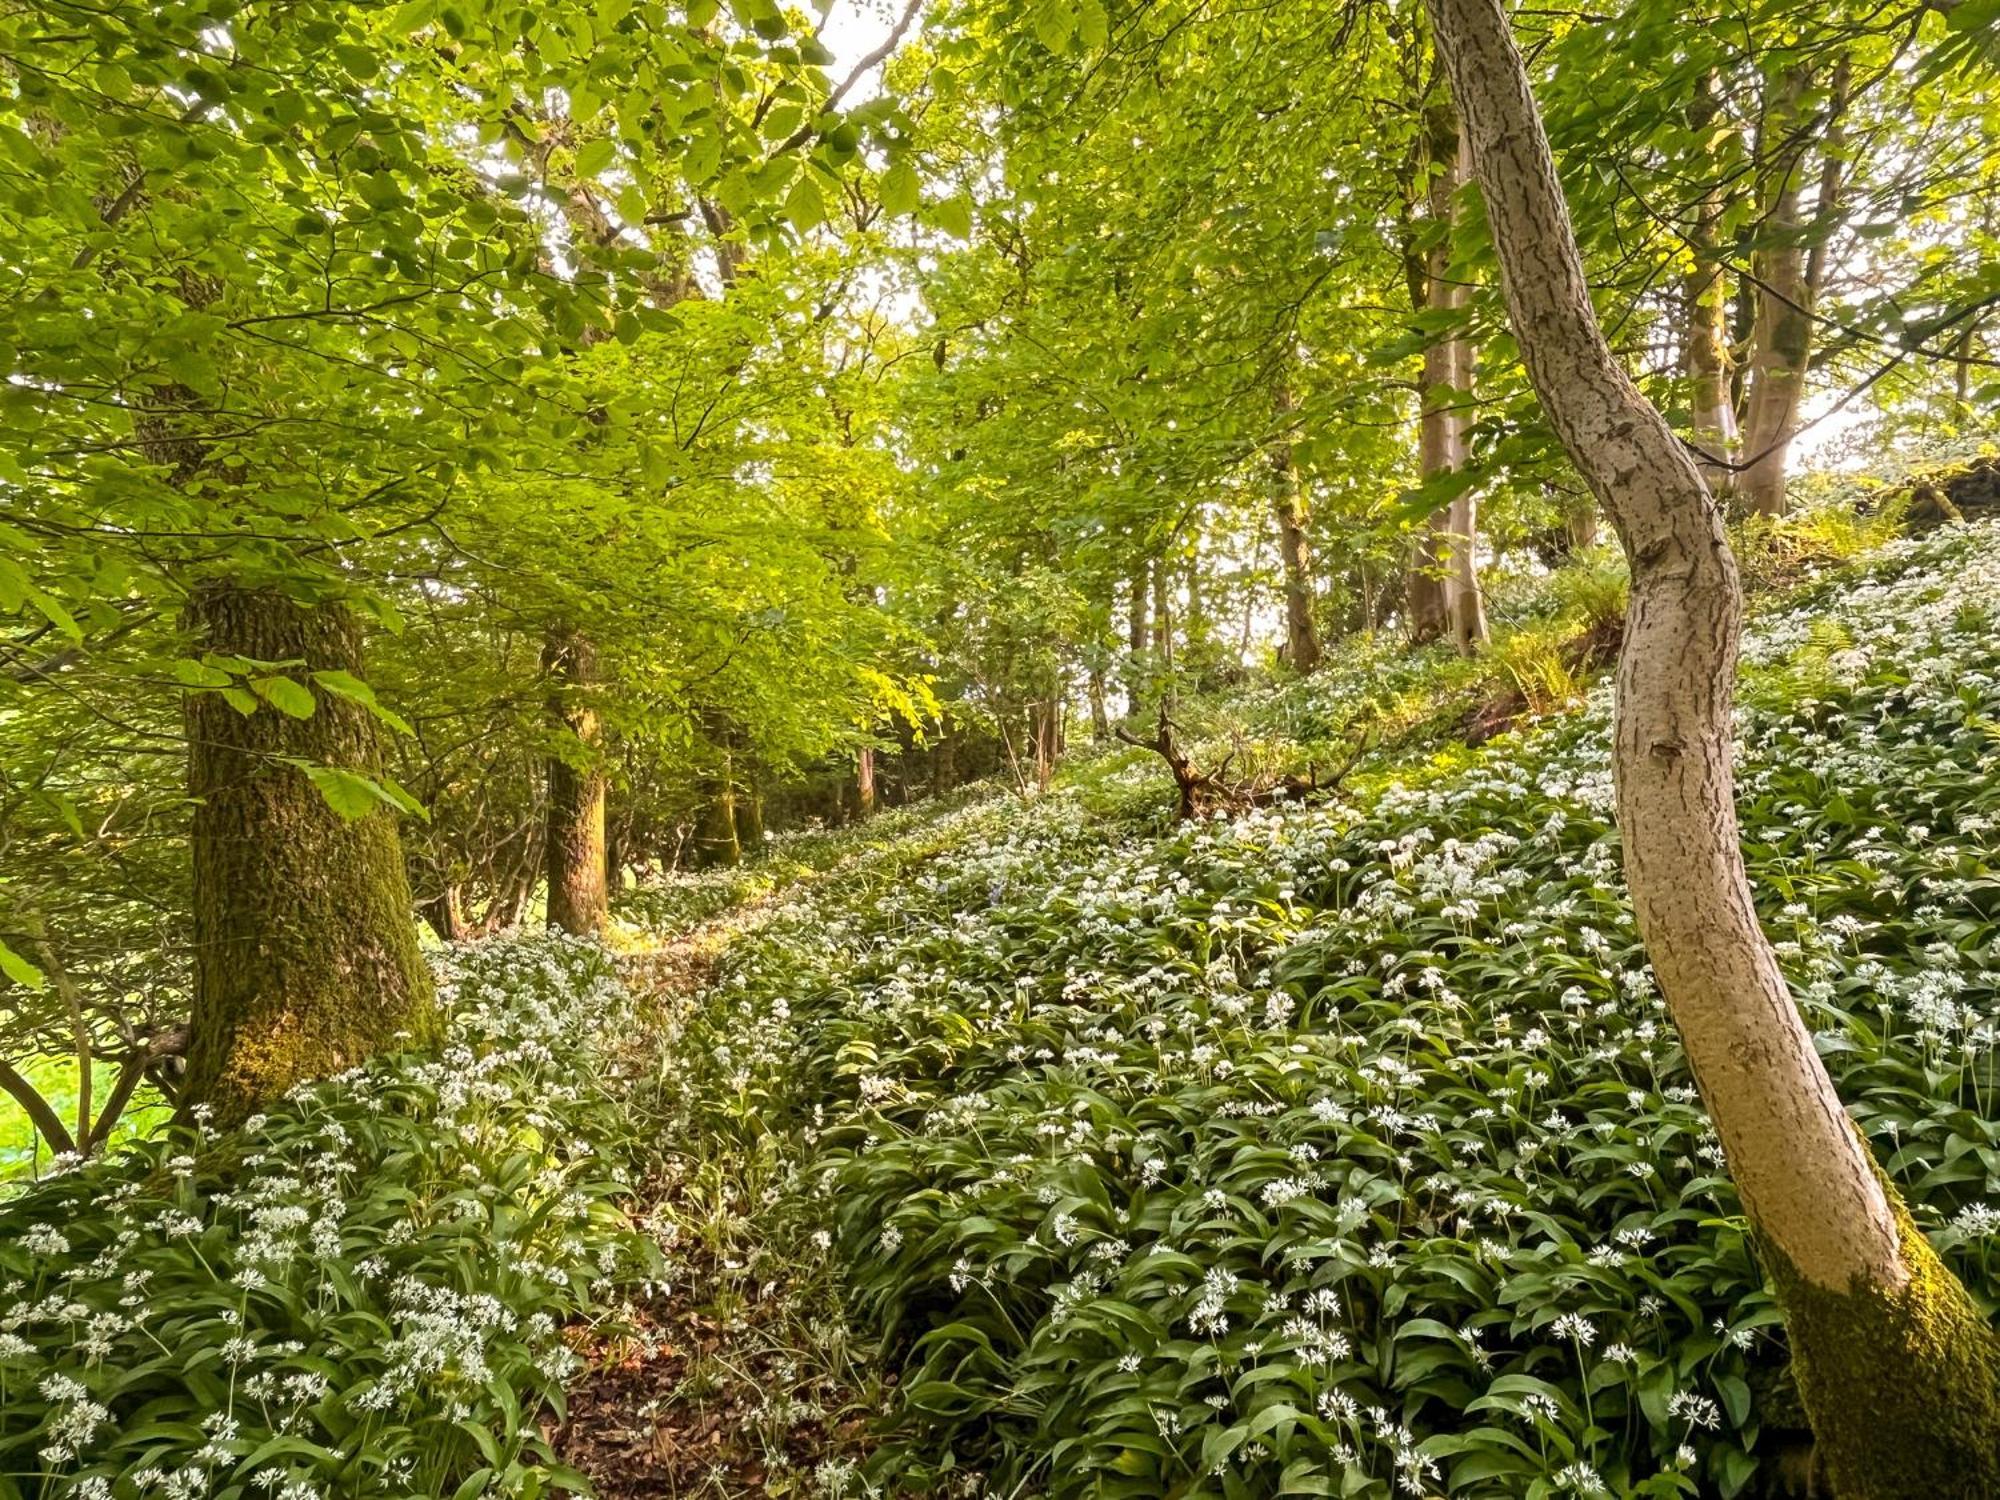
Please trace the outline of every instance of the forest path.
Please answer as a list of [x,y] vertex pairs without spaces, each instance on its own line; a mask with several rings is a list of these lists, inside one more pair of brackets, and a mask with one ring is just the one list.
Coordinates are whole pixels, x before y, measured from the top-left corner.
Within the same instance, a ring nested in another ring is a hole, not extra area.
[[[856,1468],[870,1446],[868,1425],[882,1406],[876,1380],[851,1351],[829,1268],[819,1253],[795,1243],[775,1249],[762,1213],[776,1200],[785,1164],[769,1152],[749,1159],[709,1143],[662,1143],[661,1168],[643,1187],[644,1210],[655,1219],[671,1261],[670,1281],[634,1308],[628,1326],[611,1334],[579,1327],[574,1344],[589,1363],[569,1390],[566,1417],[544,1431],[560,1460],[588,1474],[602,1500],[728,1500],[859,1494]],[[633,1044],[645,1052],[643,1077],[671,1068],[682,1021],[714,982],[726,952],[812,888],[837,880],[870,852],[864,848],[674,931],[639,934],[619,956],[620,971],[653,1023]],[[800,1241],[807,1231],[787,1223],[775,1231]]]

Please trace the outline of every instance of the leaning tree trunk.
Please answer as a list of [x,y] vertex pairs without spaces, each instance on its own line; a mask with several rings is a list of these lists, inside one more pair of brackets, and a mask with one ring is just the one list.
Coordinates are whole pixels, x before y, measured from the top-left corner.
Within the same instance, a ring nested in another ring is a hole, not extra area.
[[1288,425],[1295,407],[1290,390],[1281,384],[1273,394],[1280,428],[1267,450],[1272,480],[1273,508],[1279,531],[1279,545],[1286,612],[1286,662],[1293,671],[1307,676],[1319,667],[1322,652],[1313,613],[1312,564],[1306,503],[1302,493]]
[[304,607],[278,593],[219,584],[197,590],[187,620],[201,651],[263,662],[298,662],[281,672],[312,695],[311,712],[301,718],[263,701],[247,716],[214,691],[190,692],[185,705],[192,798],[194,994],[184,1103],[210,1103],[224,1121],[237,1120],[277,1099],[297,1082],[336,1073],[434,1029],[432,984],[418,944],[411,894],[393,812],[385,806],[343,817],[315,787],[306,768],[374,779],[383,772],[376,723],[365,707],[315,686],[310,673],[361,671],[361,630],[352,613],[335,603]]
[[598,763],[598,717],[588,698],[596,679],[596,650],[587,635],[560,625],[548,631],[542,661],[550,683],[549,709],[562,741],[562,753],[549,755],[546,765],[547,796],[545,842],[548,924],[578,936],[600,933],[608,918],[606,835],[606,782]]
[[1914,1225],[1843,1109],[1755,915],[1733,807],[1731,700],[1742,602],[1719,513],[1692,460],[1623,370],[1595,320],[1577,246],[1525,70],[1499,0],[1428,0],[1474,152],[1509,311],[1530,377],[1564,446],[1617,527],[1632,569],[1631,605],[1619,669],[1613,764],[1626,873],[1640,931],[1785,1313],[1801,1395],[1841,1500],[2000,1494],[2000,1340]]

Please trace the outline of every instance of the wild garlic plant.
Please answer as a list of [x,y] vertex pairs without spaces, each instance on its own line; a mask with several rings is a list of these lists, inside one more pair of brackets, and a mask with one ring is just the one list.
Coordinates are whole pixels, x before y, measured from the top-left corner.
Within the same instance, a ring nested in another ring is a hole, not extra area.
[[[794,905],[741,947],[684,1032],[681,1084],[719,1125],[792,1148],[850,1270],[854,1315],[903,1365],[896,1441],[877,1458],[877,1479],[929,1479],[983,1465],[996,1492],[1062,1495],[1736,1495],[1798,1428],[1779,1319],[1638,940],[1621,884],[1607,751],[1608,688],[1580,715],[1333,804],[1279,808],[1119,840],[1059,796],[1002,820],[966,821],[960,846],[850,900]],[[2000,537],[1958,531],[1905,545],[1754,625],[1741,719],[1741,821],[1762,916],[1853,1115],[1955,1267],[1987,1293],[2000,1200],[1992,1159],[2000,902],[2000,653],[1987,603],[2000,587]]]
[[389,1058],[295,1093],[274,1110],[226,1133],[196,1118],[107,1160],[57,1175],[0,1209],[0,1496],[87,1500],[533,1495],[580,1481],[555,1465],[535,1423],[578,1365],[562,1334],[571,1319],[602,1315],[658,1258],[621,1207],[619,1069],[604,1041],[630,1034],[633,1005],[598,947],[541,935],[455,949],[436,960],[450,1032],[440,1053]]

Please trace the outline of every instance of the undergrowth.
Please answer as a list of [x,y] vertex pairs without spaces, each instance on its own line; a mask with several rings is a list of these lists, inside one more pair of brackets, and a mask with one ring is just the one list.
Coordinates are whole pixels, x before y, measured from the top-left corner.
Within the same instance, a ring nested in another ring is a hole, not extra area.
[[[1778,1316],[1630,923],[1611,824],[1605,702],[1477,753],[1454,752],[1338,801],[1186,826],[1161,839],[1084,817],[1076,797],[1052,797],[862,890],[792,904],[737,948],[677,1042],[655,1106],[682,1133],[765,1162],[772,1257],[832,1232],[853,1319],[903,1377],[873,1482],[1057,1495],[1740,1494],[1799,1440]],[[2000,544],[1982,530],[1898,546],[1761,619],[1747,650],[1740,813],[1762,914],[1843,1096],[1940,1251],[1989,1303],[1996,1183],[1994,936],[2000,914],[1995,653],[1986,606],[2000,580]],[[1145,774],[1136,764],[1099,774],[1094,794]]]
[[579,1485],[581,1477],[556,1465],[537,1425],[577,1368],[564,1328],[608,1315],[624,1289],[652,1275],[658,1253],[626,1215],[616,1041],[631,1033],[631,1003],[596,946],[540,937],[456,950],[438,959],[451,1033],[440,1055],[390,1058],[300,1091],[238,1132],[212,1133],[197,1119],[37,1185],[0,1209],[0,1497],[318,1500],[318,1496],[532,1496]]

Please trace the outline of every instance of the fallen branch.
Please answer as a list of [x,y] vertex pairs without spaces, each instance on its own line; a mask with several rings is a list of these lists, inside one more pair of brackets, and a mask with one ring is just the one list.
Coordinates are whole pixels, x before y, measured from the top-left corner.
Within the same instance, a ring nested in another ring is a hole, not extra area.
[[1174,733],[1180,728],[1161,704],[1154,735],[1149,739],[1139,738],[1121,725],[1113,727],[1115,736],[1124,743],[1154,752],[1167,762],[1178,792],[1177,818],[1188,821],[1214,810],[1237,810],[1303,798],[1335,790],[1373,746],[1373,736],[1365,731],[1353,742],[1341,763],[1323,778],[1316,764],[1309,763],[1306,776],[1288,775],[1271,782],[1231,782],[1226,775],[1238,752],[1234,746],[1213,770],[1198,770],[1177,742]]

